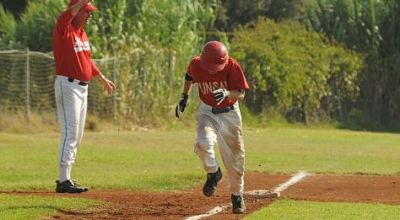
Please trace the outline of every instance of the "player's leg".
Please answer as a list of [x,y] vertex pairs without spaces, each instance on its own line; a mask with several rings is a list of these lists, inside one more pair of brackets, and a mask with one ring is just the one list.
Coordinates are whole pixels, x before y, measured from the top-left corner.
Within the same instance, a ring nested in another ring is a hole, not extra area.
[[217,116],[221,120],[220,126],[218,130],[218,142],[220,149],[224,165],[227,171],[229,182],[229,186],[231,194],[233,210],[233,213],[243,213],[245,209],[243,198],[244,186],[245,155],[242,131],[242,125],[240,111],[237,107],[236,109],[228,113],[221,114]]
[[215,129],[213,125],[209,120],[207,115],[199,115],[197,119],[198,120],[197,125],[197,137],[196,142],[194,148],[195,153],[198,155],[203,164],[204,169],[209,173],[216,172],[219,167],[215,156],[214,147],[216,143],[216,138]]
[[222,173],[220,169],[217,161],[215,155],[214,147],[216,143],[216,135],[214,126],[211,118],[207,114],[202,114],[201,109],[197,117],[197,137],[196,142],[194,148],[195,153],[198,155],[203,164],[204,169],[207,173],[207,179],[203,187],[203,194],[206,196],[212,196],[215,192],[218,183],[222,177]]

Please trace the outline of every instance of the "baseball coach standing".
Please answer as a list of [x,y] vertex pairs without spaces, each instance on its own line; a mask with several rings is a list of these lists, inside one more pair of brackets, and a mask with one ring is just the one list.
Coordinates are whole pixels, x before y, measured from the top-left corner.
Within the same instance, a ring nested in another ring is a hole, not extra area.
[[68,7],[58,18],[53,34],[53,50],[56,66],[55,93],[57,113],[58,120],[61,128],[61,137],[59,161],[59,178],[56,182],[56,193],[79,193],[87,191],[88,188],[80,186],[76,181],[71,178],[71,170],[77,154],[77,149],[82,139],[87,108],[88,83],[96,76],[110,94],[116,89],[115,84],[106,78],[105,78],[91,58],[91,50],[88,38],[84,28],[88,21],[93,11],[97,10],[92,4],[93,0],[70,0]]

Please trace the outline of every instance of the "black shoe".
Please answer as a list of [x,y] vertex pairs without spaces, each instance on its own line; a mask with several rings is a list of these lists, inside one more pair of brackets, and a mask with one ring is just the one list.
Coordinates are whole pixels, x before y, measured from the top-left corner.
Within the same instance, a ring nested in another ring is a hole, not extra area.
[[243,196],[236,196],[232,194],[231,196],[232,204],[232,213],[235,214],[242,214],[244,213],[246,209],[244,203]]
[[56,192],[59,193],[79,193],[88,191],[88,188],[80,186],[80,185],[75,182],[71,180],[67,180],[60,183],[57,179],[56,184],[57,182],[56,188]]
[[71,182],[72,182],[74,186],[79,187],[85,190],[86,191],[90,190],[86,187],[81,186],[77,181],[72,179]]
[[207,180],[204,185],[203,188],[203,194],[208,197],[212,196],[215,192],[218,182],[220,181],[222,177],[222,173],[219,167],[217,171],[218,172],[212,173],[208,173],[207,176]]

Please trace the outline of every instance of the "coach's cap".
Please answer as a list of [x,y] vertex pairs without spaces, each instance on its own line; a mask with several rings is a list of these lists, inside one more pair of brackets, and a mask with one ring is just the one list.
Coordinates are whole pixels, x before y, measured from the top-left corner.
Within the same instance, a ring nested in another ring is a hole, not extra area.
[[[88,3],[84,5],[83,8],[87,11],[94,11],[98,9],[90,3]],[[68,7],[69,8],[75,4],[79,1],[81,0],[70,0],[70,4],[69,2]]]

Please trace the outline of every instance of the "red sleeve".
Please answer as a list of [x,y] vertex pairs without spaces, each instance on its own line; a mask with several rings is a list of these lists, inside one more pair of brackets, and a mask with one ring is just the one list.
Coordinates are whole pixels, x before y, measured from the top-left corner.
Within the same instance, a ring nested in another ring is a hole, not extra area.
[[100,75],[100,71],[94,61],[91,59],[92,74],[92,76],[95,76]]
[[196,62],[198,62],[195,56],[191,61],[187,69],[187,73],[192,77],[192,82],[194,83],[198,82],[195,80],[197,80],[196,73]]
[[249,90],[249,86],[245,77],[245,75],[242,69],[238,63],[234,62],[233,61],[230,73],[228,79],[228,90],[237,90],[242,89]]
[[64,36],[66,31],[71,25],[72,20],[73,18],[72,13],[70,9],[64,11],[59,17],[57,21],[56,28],[59,33],[63,36]]

